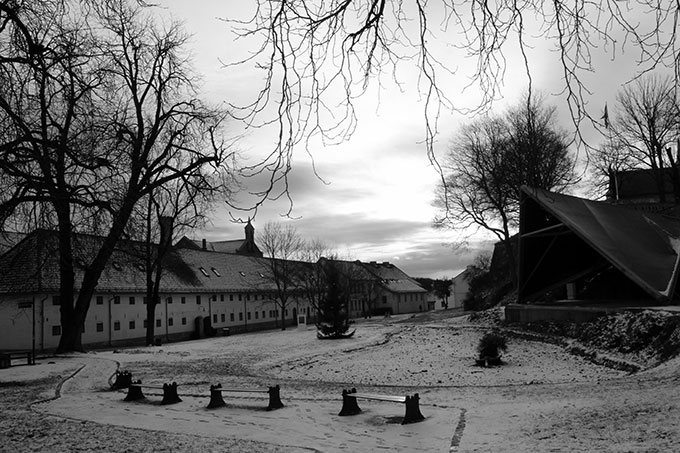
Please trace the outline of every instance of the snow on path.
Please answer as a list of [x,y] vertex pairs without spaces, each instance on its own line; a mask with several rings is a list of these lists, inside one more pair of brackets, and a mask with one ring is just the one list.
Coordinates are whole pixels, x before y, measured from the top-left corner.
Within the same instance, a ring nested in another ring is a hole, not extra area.
[[[359,323],[355,338],[342,341],[317,341],[312,330],[275,331],[117,351],[102,351],[67,359],[86,366],[63,384],[60,398],[35,406],[40,410],[57,416],[160,432],[177,432],[232,440],[241,439],[288,447],[285,451],[359,452],[386,451],[589,451],[608,439],[589,427],[573,425],[579,419],[599,416],[601,424],[610,419],[627,421],[629,401],[650,401],[654,385],[640,383],[621,372],[600,367],[564,352],[559,346],[516,339],[510,340],[505,367],[482,369],[471,366],[474,348],[484,330],[457,322],[408,325],[375,320]],[[184,397],[182,403],[161,407],[159,395],[151,395],[143,402],[123,403],[124,393],[104,391],[118,363],[146,383],[177,381],[184,392],[205,397]],[[420,394],[424,422],[403,426],[399,424],[405,408],[401,404],[359,400],[364,413],[351,417],[339,417],[341,389],[351,387],[387,394]],[[227,407],[207,411],[208,385],[219,382],[225,385],[280,385],[285,408],[266,413],[266,399],[246,394],[224,394]],[[626,424],[609,428],[634,452],[638,446]],[[677,420],[677,404],[669,401],[665,417]],[[652,426],[663,415],[651,414],[642,426]]]

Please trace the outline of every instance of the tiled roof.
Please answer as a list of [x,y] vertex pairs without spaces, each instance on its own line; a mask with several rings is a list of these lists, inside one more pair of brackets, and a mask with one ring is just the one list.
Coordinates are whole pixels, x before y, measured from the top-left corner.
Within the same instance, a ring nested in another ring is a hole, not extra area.
[[[170,250],[164,258],[160,292],[201,293],[274,291],[276,289],[269,258],[265,258],[191,248],[176,248]],[[0,257],[0,292],[13,293],[56,292],[59,288],[59,269],[56,231],[36,230]],[[144,258],[145,243],[123,240],[118,244],[100,277],[96,292],[142,292],[146,285]],[[388,263],[362,263],[358,261],[339,261],[343,267],[342,271],[355,280],[376,280],[385,288],[393,292],[426,292],[420,285],[395,266]],[[104,238],[88,235],[73,235],[75,283],[77,288],[83,278],[85,268],[92,261]],[[312,263],[285,261],[287,266],[313,266]]]
[[[166,255],[161,283],[161,292],[188,292],[267,291],[274,289],[266,259],[240,255],[189,249],[173,249]],[[36,231],[0,258],[0,292],[18,293],[48,291],[57,291],[59,287],[59,272],[56,233],[46,231]],[[98,282],[97,292],[139,292],[146,284],[143,255],[143,243],[131,241],[121,241],[112,255]],[[74,239],[74,250],[78,250],[74,265],[76,286],[82,281],[85,265],[91,261],[97,246],[101,244],[101,238],[91,236],[77,235]]]
[[346,275],[350,275],[353,280],[376,280],[387,290],[393,292],[422,292],[428,292],[414,280],[393,264],[386,262],[380,263],[374,262],[366,263],[359,261],[338,261],[342,266],[342,270]]
[[22,233],[0,231],[0,256],[8,251],[26,237],[26,234]]
[[[244,238],[239,240],[217,241],[205,241],[205,250],[214,252],[231,253],[236,253],[245,242]],[[198,250],[203,250],[203,243],[204,242],[183,237],[176,246],[184,248],[192,248]]]
[[383,286],[390,291],[395,292],[420,292],[424,293],[428,292],[413,279],[396,266],[388,262],[379,263],[375,262],[371,262],[362,264],[365,268],[379,279],[380,279]]

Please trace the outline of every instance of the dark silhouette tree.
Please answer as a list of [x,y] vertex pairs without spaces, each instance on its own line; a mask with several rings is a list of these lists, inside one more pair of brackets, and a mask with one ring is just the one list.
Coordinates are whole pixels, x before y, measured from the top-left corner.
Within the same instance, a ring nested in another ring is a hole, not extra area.
[[[423,100],[424,119],[423,138],[430,158],[434,161],[433,143],[439,131],[438,117],[443,110],[455,110],[465,113],[487,111],[501,94],[507,69],[520,64],[526,75],[527,89],[533,90],[533,65],[558,67],[563,90],[559,93],[567,103],[577,131],[583,123],[600,126],[599,115],[588,101],[595,90],[591,76],[598,62],[630,57],[630,48],[637,57],[629,80],[658,68],[672,73],[676,81],[680,79],[680,34],[676,31],[680,7],[677,2],[563,1],[543,2],[424,0],[334,0],[319,2],[311,0],[290,1],[257,0],[252,18],[235,24],[244,40],[258,40],[253,54],[240,63],[255,65],[263,71],[263,86],[253,101],[241,110],[241,117],[254,127],[277,124],[278,138],[269,160],[258,167],[279,176],[267,179],[283,191],[287,190],[293,150],[298,145],[320,138],[324,143],[345,141],[354,131],[358,120],[354,101],[374,86],[382,89],[391,78],[398,89],[415,88]],[[462,104],[449,90],[458,95],[461,86],[482,96],[478,103]],[[547,45],[556,51],[537,57],[535,53]],[[447,43],[445,53],[437,53],[434,41]],[[410,69],[417,72],[417,83],[412,82]],[[464,59],[475,69],[465,71]]]
[[317,238],[309,241],[304,241],[299,254],[299,258],[305,264],[298,267],[300,273],[296,278],[304,296],[314,311],[316,319],[318,317],[322,300],[326,297],[327,289],[327,283],[321,262],[327,257],[333,256],[335,254],[333,250],[327,243],[322,240]]
[[[207,106],[198,99],[188,59],[182,54],[187,38],[177,23],[159,28],[140,7],[122,0],[110,0],[95,3],[58,1],[50,2],[0,1],[0,122],[3,126],[0,138],[0,172],[11,181],[12,195],[2,199],[0,220],[25,212],[19,205],[36,204],[57,227],[59,238],[61,318],[62,334],[57,351],[82,350],[81,335],[91,299],[101,274],[126,229],[138,203],[165,185],[177,180],[206,181],[215,173],[228,172],[231,154],[221,137],[221,127],[227,113]],[[100,245],[83,265],[83,278],[75,283],[72,236],[77,231],[92,230],[93,226],[103,237]]]
[[544,107],[540,101],[528,96],[525,101],[502,116],[482,118],[462,128],[452,143],[444,168],[445,179],[437,189],[435,203],[441,213],[435,220],[435,225],[460,231],[484,229],[497,237],[503,244],[508,255],[513,283],[517,283],[515,253],[510,239],[516,229],[519,218],[520,190],[523,185],[550,190],[562,191],[574,181],[573,162],[569,154],[566,134],[555,127],[554,108]]
[[301,270],[307,264],[295,260],[299,257],[305,243],[293,225],[276,222],[267,222],[259,236],[258,242],[265,257],[261,261],[265,268],[263,273],[275,287],[275,303],[280,310],[280,314],[282,325],[282,330],[285,330],[285,313],[292,299],[304,291],[300,280]]
[[348,280],[335,260],[329,259],[320,263],[324,274],[326,290],[324,297],[320,301],[318,316],[316,323],[318,339],[336,339],[345,338],[351,336],[354,332],[348,333],[350,328],[349,315],[350,286]]
[[[647,168],[652,171],[657,187],[660,202],[666,202],[667,191],[664,180],[668,171],[673,172],[670,179],[673,185],[676,203],[680,201],[680,180],[677,174],[678,156],[680,152],[677,147],[680,136],[680,102],[678,98],[676,80],[669,77],[663,77],[653,74],[649,74],[624,87],[617,95],[617,106],[612,117],[608,122],[610,126],[606,132],[608,140],[597,155],[596,165],[601,168],[607,166],[613,170],[622,169],[612,164],[622,160],[627,164],[623,169],[638,168]],[[675,154],[670,150],[675,146]]]

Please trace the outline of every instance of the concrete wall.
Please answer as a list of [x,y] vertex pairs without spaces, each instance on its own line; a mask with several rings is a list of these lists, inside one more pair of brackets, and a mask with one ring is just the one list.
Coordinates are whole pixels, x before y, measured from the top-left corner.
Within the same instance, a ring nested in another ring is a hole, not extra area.
[[620,309],[603,307],[586,307],[570,305],[561,306],[510,304],[505,307],[505,318],[507,322],[524,323],[542,321],[568,322],[579,323],[591,321],[601,316],[620,311]]

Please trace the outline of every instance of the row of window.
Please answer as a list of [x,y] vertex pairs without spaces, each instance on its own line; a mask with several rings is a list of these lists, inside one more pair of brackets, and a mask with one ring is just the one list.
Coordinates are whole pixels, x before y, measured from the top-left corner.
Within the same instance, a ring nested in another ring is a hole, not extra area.
[[[262,319],[266,319],[266,313],[264,310],[260,312],[255,310],[254,314],[254,319]],[[52,335],[57,336],[61,335],[61,326],[57,325],[52,326]],[[274,310],[269,310],[269,318],[273,318],[278,319],[280,311],[278,309]],[[104,323],[99,321],[96,325],[96,332],[104,332]],[[113,326],[113,331],[120,331],[121,327],[120,321],[114,321]],[[132,320],[128,323],[129,330],[134,330],[136,327],[136,322]],[[218,322],[218,314],[213,314],[212,320],[213,324]],[[240,322],[244,320],[244,312],[239,312],[238,317]],[[226,314],[222,313],[219,318],[222,322],[226,322]],[[168,320],[168,326],[174,326],[174,321],[171,316]],[[181,325],[186,325],[187,321],[186,317],[181,317]],[[156,327],[162,327],[162,321],[159,319],[156,320]],[[235,322],[235,314],[230,312],[230,321]],[[251,320],[251,312],[247,312],[246,315],[247,320]],[[143,320],[143,327],[147,328],[147,320]],[[288,317],[288,308],[284,312],[286,317]],[[307,306],[306,311],[310,310]],[[85,333],[84,328],[82,333]]]
[[[236,297],[238,301],[251,301],[251,294],[228,294],[229,301],[234,301]],[[268,299],[272,301],[275,297],[273,295],[261,294],[252,294],[252,300],[256,301],[261,300],[263,301]],[[53,305],[57,306],[61,305],[60,296],[54,295],[52,298]],[[96,305],[104,305],[104,296],[96,296]],[[128,301],[129,305],[135,305],[137,300],[136,296],[129,296]],[[121,304],[121,296],[112,296],[113,304]],[[202,301],[202,295],[196,295],[195,298],[196,304],[200,305]],[[173,303],[173,296],[168,296],[165,301],[170,304]],[[180,299],[180,304],[186,304],[187,299],[184,295]],[[217,301],[218,296],[215,294],[208,297],[213,301]],[[147,297],[143,295],[142,300],[142,304],[147,304]],[[221,294],[219,297],[221,301],[225,301],[225,295]]]
[[[57,336],[61,335],[61,325],[53,325],[52,328],[52,335]],[[95,326],[96,332],[104,332],[104,322],[98,322]],[[121,331],[121,321],[113,321],[113,331]],[[128,323],[129,330],[136,330],[136,323],[133,319]],[[174,326],[174,318],[168,318],[168,326]],[[156,327],[162,327],[162,321],[158,318],[156,321]],[[181,317],[181,325],[186,325],[187,321],[186,317]],[[147,328],[147,320],[143,320],[143,328]],[[85,328],[83,328],[82,333],[85,333]]]
[[[399,296],[402,301],[424,301],[424,294],[406,294]],[[260,300],[273,299],[272,295],[262,294],[252,294],[252,300],[256,301]],[[251,301],[251,294],[236,294],[238,301]],[[96,296],[96,305],[104,305],[104,296]],[[60,305],[60,296],[56,295],[52,297],[53,305]],[[129,296],[128,301],[129,305],[135,305],[137,300],[135,296]],[[120,304],[121,300],[120,296],[113,296],[113,304]],[[196,295],[195,300],[196,304],[200,305],[202,301],[202,295]],[[186,296],[180,296],[180,304],[186,304],[187,300]],[[173,304],[173,296],[169,296],[165,299],[168,304]],[[233,302],[235,299],[235,294],[228,294],[229,301]],[[217,301],[218,296],[216,294],[209,296],[212,301]],[[225,294],[220,294],[220,301],[225,301]],[[147,299],[145,296],[141,298],[143,304],[147,304]],[[383,303],[387,303],[387,299],[385,295],[381,298]]]

